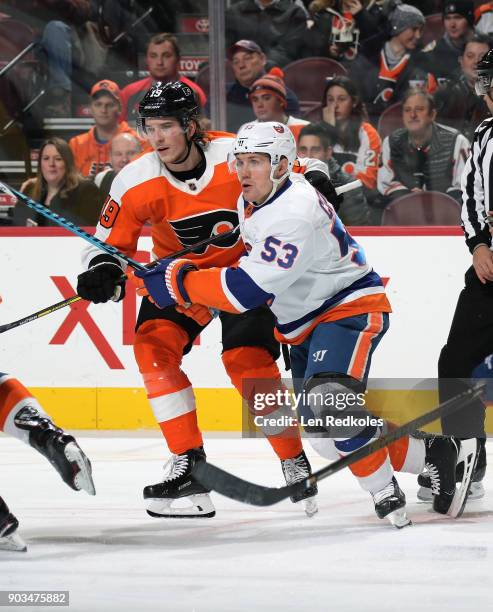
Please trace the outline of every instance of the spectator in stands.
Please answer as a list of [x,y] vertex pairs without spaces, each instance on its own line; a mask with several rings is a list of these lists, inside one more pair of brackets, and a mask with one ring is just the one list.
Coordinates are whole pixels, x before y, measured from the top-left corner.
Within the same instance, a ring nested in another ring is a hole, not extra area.
[[267,57],[272,63],[281,67],[301,57],[307,21],[306,11],[301,7],[291,0],[241,0],[228,8],[225,15],[227,48],[231,46],[238,40],[255,40],[264,51]]
[[[101,211],[105,196],[91,180],[83,178],[77,170],[71,149],[63,139],[55,137],[43,142],[39,152],[38,168],[36,177],[25,181],[21,187],[21,191],[79,226],[96,226]],[[19,202],[15,208],[14,219],[15,225],[38,225],[43,226],[56,225]]]
[[367,0],[314,0],[309,5],[310,19],[305,37],[304,56],[328,57],[344,63],[353,59],[357,53],[357,47],[359,42],[375,35],[378,30],[386,26],[386,17],[380,6],[374,2],[366,8]]
[[130,133],[136,137],[135,133],[125,121],[120,121],[121,110],[122,106],[120,90],[114,81],[103,80],[96,83],[92,88],[90,94],[90,110],[96,124],[87,132],[74,137],[70,139],[69,145],[72,150],[78,170],[85,176],[93,177],[110,165],[110,142],[115,135],[121,133]]
[[180,52],[177,39],[172,33],[160,33],[151,37],[148,43],[146,51],[146,63],[150,76],[141,80],[129,84],[122,89],[123,118],[134,124],[138,115],[138,107],[141,100],[154,83],[158,81],[165,83],[179,80],[189,86],[196,94],[203,110],[207,100],[204,91],[195,83],[186,77],[179,74]]
[[133,160],[142,150],[141,143],[137,137],[128,132],[124,132],[116,135],[111,141],[110,146],[110,159],[111,167],[104,170],[96,175],[94,179],[95,184],[105,193],[109,193],[110,188],[113,180],[120,170]]
[[[355,179],[344,172],[333,156],[333,148],[336,142],[336,133],[321,122],[304,126],[299,134],[297,149],[299,157],[309,157],[324,161],[327,165],[331,180],[335,187],[343,186]],[[344,199],[338,210],[338,214],[345,225],[369,225],[369,209],[362,189],[359,188],[344,194]]]
[[256,119],[261,122],[270,121],[277,121],[288,126],[296,139],[303,126],[310,122],[287,114],[287,103],[286,88],[283,79],[283,72],[278,68],[273,68],[270,72],[257,79],[250,88],[249,97]]
[[475,129],[483,120],[489,116],[489,112],[485,102],[482,97],[476,95],[474,87],[477,76],[477,64],[493,46],[493,40],[482,34],[475,34],[465,45],[463,54],[459,59],[461,71],[460,76],[443,87],[439,88],[435,96],[438,121],[456,129],[467,137],[469,141],[472,141]]
[[406,4],[398,4],[389,15],[389,24],[390,38],[384,29],[373,37],[362,43],[358,56],[353,63],[351,78],[361,86],[363,98],[367,104],[367,110],[372,121],[375,125],[381,113],[390,105],[402,100],[402,97],[409,87],[418,85],[432,94],[437,88],[436,80],[431,73],[417,64],[417,55],[425,21],[423,14],[413,6]]
[[435,123],[436,113],[433,97],[416,87],[408,91],[403,100],[403,122],[405,127],[397,130],[383,140],[382,165],[378,174],[378,190],[386,197],[388,202],[410,192],[437,191],[449,194],[460,203],[461,197],[461,189],[460,180],[468,154],[470,145],[469,141],[455,129]]
[[380,159],[381,147],[381,139],[375,128],[369,123],[365,108],[356,86],[348,77],[328,78],[322,100],[323,110],[323,121],[335,130],[336,139],[333,150],[335,158],[341,166],[342,170],[355,179],[360,179],[367,190],[375,190],[377,185],[377,173]]
[[[235,133],[242,124],[253,120],[254,116],[249,98],[249,92],[250,88],[256,80],[266,73],[266,57],[259,45],[251,40],[239,40],[228,51],[228,55],[235,77],[235,82],[227,84],[226,94],[227,104],[227,130]],[[287,105],[286,112],[292,115],[299,114],[299,103],[295,93],[286,87],[286,93]]]
[[443,10],[443,16],[445,32],[442,38],[429,44],[422,53],[420,60],[427,69],[434,74],[440,83],[458,77],[459,61],[463,54],[465,44],[474,32],[474,0],[446,0]]
[[71,102],[72,95],[73,71],[84,66],[84,53],[81,38],[85,24],[92,18],[91,0],[69,0],[64,2],[49,0],[38,0],[34,11],[32,3],[29,11],[33,16],[28,15],[27,20],[34,25],[42,32],[40,39],[40,48],[46,61],[48,74],[48,88],[43,102],[45,106],[43,115],[47,117],[68,117],[72,115]]
[[[1,11],[26,24],[34,30],[39,44],[36,50],[44,66],[47,78],[47,82],[44,88],[46,92],[42,99],[42,117],[71,117],[72,92],[75,82],[79,82],[80,72],[91,71],[90,62],[85,63],[85,38],[89,21],[92,17],[93,0],[12,0],[2,0]],[[39,111],[41,104],[33,107],[33,113]],[[37,83],[37,94],[42,84]]]

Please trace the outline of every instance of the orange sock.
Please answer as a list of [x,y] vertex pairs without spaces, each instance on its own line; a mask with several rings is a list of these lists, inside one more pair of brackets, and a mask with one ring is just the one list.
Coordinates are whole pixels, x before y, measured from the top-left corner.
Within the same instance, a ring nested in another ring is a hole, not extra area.
[[400,472],[405,462],[408,451],[409,445],[409,437],[405,436],[387,446],[389,453],[390,459],[394,469]]
[[202,436],[198,427],[194,395],[190,381],[180,367],[184,348],[189,342],[188,334],[178,325],[170,321],[160,319],[145,322],[137,331],[134,346],[134,353],[147,391],[147,395],[155,416],[171,452],[178,454],[195,447],[202,446],[203,442]]
[[369,476],[378,470],[385,462],[388,456],[387,449],[384,448],[356,462],[349,466],[350,469],[353,474],[358,477],[365,477]]
[[7,375],[0,378],[0,430],[4,430],[5,423],[11,411],[24,399],[32,398],[32,395],[21,382],[14,378]]

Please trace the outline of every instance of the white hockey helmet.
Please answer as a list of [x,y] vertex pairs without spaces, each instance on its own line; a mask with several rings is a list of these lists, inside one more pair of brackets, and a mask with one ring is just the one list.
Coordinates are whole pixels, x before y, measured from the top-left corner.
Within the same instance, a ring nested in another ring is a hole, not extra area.
[[[231,171],[235,171],[235,167],[236,155],[243,153],[263,153],[269,155],[271,164],[271,168],[270,179],[273,183],[273,189],[269,197],[270,198],[276,190],[279,183],[281,182],[288,176],[292,169],[297,156],[295,139],[289,127],[279,122],[258,122],[254,121],[245,124],[240,127],[235,140],[232,151],[228,157],[228,163]],[[288,160],[288,167],[285,173],[280,177],[274,179],[274,173],[283,156]]]

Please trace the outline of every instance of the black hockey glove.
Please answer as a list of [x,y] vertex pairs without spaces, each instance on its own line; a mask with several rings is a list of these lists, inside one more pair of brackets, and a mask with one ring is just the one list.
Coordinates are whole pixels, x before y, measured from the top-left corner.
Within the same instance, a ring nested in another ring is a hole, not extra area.
[[96,303],[104,303],[111,299],[116,302],[122,300],[125,295],[125,281],[120,280],[124,273],[118,261],[113,257],[106,255],[102,255],[94,258],[91,262],[89,269],[78,276],[77,293],[83,299]]
[[309,183],[322,194],[335,209],[337,212],[344,199],[343,195],[336,194],[335,188],[329,177],[324,172],[317,170],[313,170],[305,173],[304,176]]

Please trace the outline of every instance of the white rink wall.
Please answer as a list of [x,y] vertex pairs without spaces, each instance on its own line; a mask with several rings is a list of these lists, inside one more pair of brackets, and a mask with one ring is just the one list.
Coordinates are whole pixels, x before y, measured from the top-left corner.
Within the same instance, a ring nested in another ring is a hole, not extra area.
[[[364,229],[351,232],[363,247],[375,270],[387,280],[387,291],[394,311],[391,317],[391,328],[374,355],[372,378],[430,378],[436,376],[436,364],[440,349],[446,338],[465,271],[470,264],[471,259],[459,230],[445,230],[449,235],[432,235],[433,229],[404,230],[407,235],[393,235],[400,231],[393,228]],[[89,305],[84,326],[67,308],[2,335],[0,346],[0,367],[16,373],[27,385],[37,387],[141,387],[141,382],[133,357],[131,339],[138,299],[131,290],[124,307],[120,304]],[[4,300],[0,307],[0,323],[10,322],[63,299],[75,292],[76,278],[81,269],[80,260],[82,239],[65,235],[59,230],[21,230],[0,230],[0,294]],[[214,322],[202,335],[200,344],[185,358],[184,366],[194,386],[204,388],[226,388],[231,387],[220,360],[220,332],[218,323]],[[150,237],[143,237],[139,243],[139,250],[150,250]],[[428,235],[413,235],[414,231],[429,232]]]

